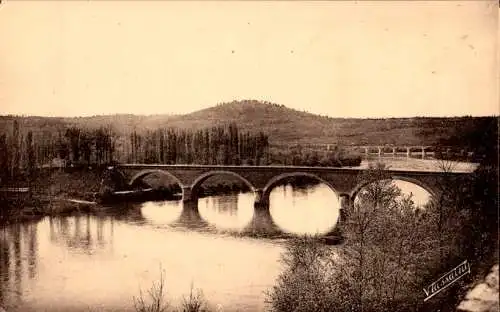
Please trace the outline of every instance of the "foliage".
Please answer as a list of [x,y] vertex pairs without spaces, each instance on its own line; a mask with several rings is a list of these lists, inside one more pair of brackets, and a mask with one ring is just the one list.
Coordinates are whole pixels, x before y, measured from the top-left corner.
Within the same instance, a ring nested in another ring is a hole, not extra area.
[[63,135],[64,130],[60,128],[53,132],[36,132],[22,125],[18,120],[14,118],[11,130],[0,133],[0,181],[10,181],[18,179],[22,176],[32,178],[36,175],[38,169],[46,167],[58,167],[62,164],[54,163],[54,159],[61,159],[67,162],[93,164],[99,165],[112,162],[115,149],[114,142],[116,136],[110,127],[101,127],[94,130],[72,127],[67,129]]
[[286,150],[282,148],[274,148],[270,150],[269,160],[270,164],[277,165],[311,166],[330,167],[355,166],[360,166],[362,159],[359,153],[348,152],[343,148],[337,145],[333,151],[321,151],[303,148],[300,144],[294,147],[294,148]]
[[330,293],[331,287],[334,283],[332,274],[333,270],[330,260],[335,257],[332,251],[326,245],[322,244],[314,237],[305,236],[300,238],[289,241],[285,253],[282,255],[281,262],[285,269],[278,279],[275,286],[267,293],[267,303],[270,304],[271,311],[287,311],[292,312],[296,311],[311,312],[333,311],[335,303]]
[[[498,160],[498,128],[499,118],[479,118],[475,119],[471,118],[466,118],[464,123],[458,127],[454,128],[450,136],[440,138],[437,144],[437,157],[441,159],[456,160],[467,160],[466,150],[474,152],[474,160],[490,164],[496,164]],[[447,151],[440,150],[439,146],[460,146],[465,150],[460,153],[447,153]]]
[[123,160],[129,162],[177,164],[175,163],[192,164],[231,165],[238,165],[244,163],[257,165],[266,163],[268,143],[268,136],[261,132],[254,134],[239,131],[235,123],[231,123],[226,126],[220,126],[196,130],[183,130],[172,128],[159,128],[153,131],[147,130],[143,135],[134,130],[130,135],[130,140],[122,142],[124,150],[131,151],[125,154]]

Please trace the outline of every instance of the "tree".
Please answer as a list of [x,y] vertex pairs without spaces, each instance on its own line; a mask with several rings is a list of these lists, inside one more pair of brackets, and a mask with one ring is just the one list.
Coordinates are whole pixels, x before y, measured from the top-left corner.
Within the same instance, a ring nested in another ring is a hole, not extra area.
[[33,135],[32,131],[29,131],[26,138],[27,159],[27,174],[29,179],[31,180],[35,171],[36,167],[35,150],[33,144]]
[[58,131],[58,137],[56,145],[57,155],[60,159],[66,160],[68,157],[70,153],[69,151],[69,147],[67,143],[63,138],[61,134],[61,131]]
[[7,136],[5,133],[1,133],[3,134],[0,134],[0,180],[4,180],[8,178],[9,176],[9,167],[10,160],[8,147],[7,142]]
[[92,156],[92,152],[94,143],[94,140],[90,132],[84,131],[86,132],[81,133],[80,138],[80,148],[82,155],[88,166],[90,166]]
[[10,145],[11,147],[12,156],[9,158],[12,159],[11,168],[11,177],[14,177],[18,175],[20,160],[21,154],[20,156],[19,139],[20,134],[19,131],[19,124],[17,120],[14,120],[13,125],[13,132]]
[[65,136],[69,142],[69,144],[71,151],[73,159],[73,161],[78,162],[80,159],[80,141],[81,129],[80,129],[76,127],[72,127],[68,129],[67,128],[65,135]]

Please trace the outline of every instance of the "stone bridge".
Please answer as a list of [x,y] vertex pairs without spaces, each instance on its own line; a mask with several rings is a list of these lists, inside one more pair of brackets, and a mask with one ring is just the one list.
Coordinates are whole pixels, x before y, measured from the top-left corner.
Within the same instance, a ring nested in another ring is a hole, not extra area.
[[[310,177],[325,184],[335,192],[341,201],[341,209],[345,208],[353,203],[355,197],[359,190],[370,182],[363,177],[368,169],[355,168],[285,166],[243,166],[221,165],[173,165],[151,164],[120,164],[113,167],[113,172],[119,176],[122,185],[117,188],[130,188],[141,179],[150,174],[157,173],[168,175],[178,182],[182,190],[182,198],[184,202],[192,202],[197,200],[199,187],[205,180],[215,175],[229,175],[237,177],[247,185],[255,194],[255,207],[269,209],[269,197],[272,189],[285,179],[291,177]],[[405,181],[413,183],[428,191],[434,199],[440,195],[442,187],[446,184],[449,178],[458,178],[465,177],[468,173],[433,171],[385,170],[383,179],[387,178]]]

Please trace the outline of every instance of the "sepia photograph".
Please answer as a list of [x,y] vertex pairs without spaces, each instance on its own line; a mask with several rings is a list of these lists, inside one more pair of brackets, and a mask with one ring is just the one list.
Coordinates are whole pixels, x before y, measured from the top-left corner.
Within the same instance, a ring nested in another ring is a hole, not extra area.
[[306,1],[48,0],[0,0],[0,312],[499,312],[499,230],[500,4],[498,0],[356,0]]

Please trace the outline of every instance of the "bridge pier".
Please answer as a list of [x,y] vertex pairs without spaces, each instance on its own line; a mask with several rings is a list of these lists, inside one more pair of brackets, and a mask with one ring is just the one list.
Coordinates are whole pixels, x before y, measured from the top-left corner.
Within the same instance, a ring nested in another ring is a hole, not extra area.
[[411,157],[411,148],[409,147],[406,148],[407,152],[406,154],[408,159],[409,158]]
[[182,200],[184,203],[189,202],[195,202],[197,198],[194,196],[193,191],[191,186],[181,186],[183,195],[182,198]]
[[269,210],[269,198],[264,198],[263,190],[261,189],[255,189],[254,192],[256,196],[255,195],[254,208],[257,210]]
[[344,224],[351,209],[353,208],[354,204],[354,200],[347,194],[341,194],[340,197],[340,202],[339,219],[337,224],[340,225]]

